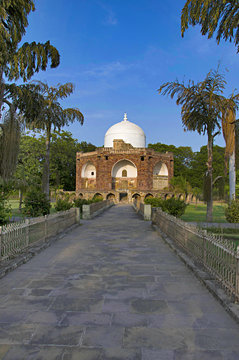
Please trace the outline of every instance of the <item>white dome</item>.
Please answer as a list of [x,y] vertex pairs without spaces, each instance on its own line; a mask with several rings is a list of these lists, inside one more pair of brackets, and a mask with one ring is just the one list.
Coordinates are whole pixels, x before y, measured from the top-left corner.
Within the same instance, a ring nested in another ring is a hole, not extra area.
[[105,135],[104,142],[104,147],[113,147],[113,140],[117,139],[121,139],[122,140],[126,143],[130,143],[133,147],[138,148],[145,148],[146,146],[146,139],[144,131],[138,126],[135,124],[127,120],[127,117],[125,113],[124,120],[118,123],[117,123],[109,128]]

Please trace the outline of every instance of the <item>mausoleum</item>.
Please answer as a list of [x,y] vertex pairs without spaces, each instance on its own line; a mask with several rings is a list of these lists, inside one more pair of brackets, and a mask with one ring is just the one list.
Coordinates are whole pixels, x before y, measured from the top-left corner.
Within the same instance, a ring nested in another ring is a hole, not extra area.
[[105,199],[113,199],[117,202],[122,201],[130,201],[134,198],[142,199],[149,196],[163,195],[167,196],[169,182],[173,175],[174,162],[172,153],[160,153],[146,147],[146,137],[144,131],[137,125],[127,119],[126,113],[122,122],[117,123],[109,128],[105,135],[104,142],[104,147],[97,148],[96,151],[85,153],[78,152],[76,156],[76,191],[79,196],[87,199],[97,195],[101,196]]

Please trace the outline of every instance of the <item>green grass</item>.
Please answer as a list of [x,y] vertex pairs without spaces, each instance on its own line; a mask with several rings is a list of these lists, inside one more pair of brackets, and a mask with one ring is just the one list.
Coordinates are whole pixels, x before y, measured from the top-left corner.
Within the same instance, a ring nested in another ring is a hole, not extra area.
[[239,244],[239,229],[229,228],[219,228],[211,227],[211,228],[204,229],[209,233],[212,233],[217,235],[221,235],[222,237],[226,239],[233,240],[237,247]]
[[[12,199],[8,201],[11,207],[11,212],[13,217],[19,217],[23,219],[26,217],[23,213],[19,211],[19,200]],[[55,207],[55,203],[53,201],[51,204],[50,214],[52,214],[56,213]]]
[[[187,222],[206,222],[206,204],[202,204],[194,205],[191,204],[187,206],[184,216],[183,214],[181,218],[181,219]],[[213,206],[213,222],[223,223],[227,222],[225,216],[225,208],[227,205],[223,203],[217,203],[215,202]]]
[[9,200],[9,203],[11,207],[11,210],[12,216],[16,217],[20,217],[22,218],[26,217],[19,211],[19,200]]

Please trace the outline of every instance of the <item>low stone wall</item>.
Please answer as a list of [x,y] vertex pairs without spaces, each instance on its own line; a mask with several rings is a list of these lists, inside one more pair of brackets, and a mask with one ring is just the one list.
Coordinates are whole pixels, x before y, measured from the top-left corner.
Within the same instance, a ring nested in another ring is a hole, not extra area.
[[135,199],[132,204],[133,204],[134,209],[145,219],[143,220],[151,220],[151,216],[152,212],[151,205],[140,202]]
[[114,205],[114,201],[112,200],[106,200],[102,201],[94,203],[87,205],[83,205],[82,208],[82,218],[85,219],[90,219],[96,216],[110,207]]

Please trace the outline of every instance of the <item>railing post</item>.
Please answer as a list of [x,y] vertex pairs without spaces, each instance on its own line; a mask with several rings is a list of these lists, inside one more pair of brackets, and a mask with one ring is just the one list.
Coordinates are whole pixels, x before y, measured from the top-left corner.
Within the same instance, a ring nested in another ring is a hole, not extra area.
[[203,232],[203,264],[206,265],[207,261],[207,245],[206,247],[207,242],[206,238],[207,232],[207,230],[202,230]]
[[236,259],[236,273],[235,290],[235,299],[237,303],[239,300],[239,246],[237,246]]
[[28,247],[29,243],[29,226],[30,220],[28,219],[25,220],[26,228],[26,244]]
[[80,208],[76,208],[76,224],[80,224]]
[[45,219],[44,224],[45,230],[44,228],[45,240],[46,241],[48,233],[48,215],[44,215],[46,216],[44,217]]
[[184,246],[187,251],[189,251],[188,242],[188,229],[184,227]]

